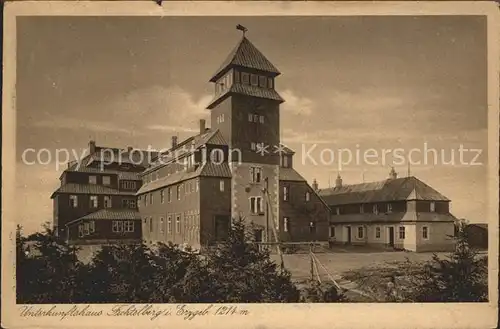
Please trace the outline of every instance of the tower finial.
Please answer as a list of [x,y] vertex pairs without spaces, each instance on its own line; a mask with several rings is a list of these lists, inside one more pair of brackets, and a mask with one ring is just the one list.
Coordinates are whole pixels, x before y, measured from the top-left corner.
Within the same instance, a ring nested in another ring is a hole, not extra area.
[[247,28],[240,24],[239,23],[236,27],[236,29],[241,31],[243,32],[243,36],[245,36],[245,35],[248,30]]

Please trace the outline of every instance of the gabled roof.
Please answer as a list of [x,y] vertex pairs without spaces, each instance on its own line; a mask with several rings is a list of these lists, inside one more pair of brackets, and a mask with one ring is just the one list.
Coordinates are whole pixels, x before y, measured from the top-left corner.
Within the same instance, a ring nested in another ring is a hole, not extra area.
[[215,82],[229,69],[236,66],[248,68],[270,73],[275,76],[280,74],[279,70],[245,37],[243,37],[233,50],[230,53],[219,68],[214,74],[210,80],[210,82]]
[[454,222],[458,219],[450,213],[443,213],[403,212],[394,212],[392,213],[381,213],[377,214],[371,213],[360,213],[354,214],[332,215],[330,218],[330,222],[334,224],[337,223],[389,223],[412,222],[421,222],[425,223],[432,222]]
[[207,162],[199,166],[196,170],[192,171],[180,171],[160,178],[151,182],[143,184],[137,192],[137,196],[138,195],[162,188],[190,179],[197,177],[209,177],[230,178],[232,177],[230,169],[228,163],[217,164],[209,162]]
[[56,194],[66,193],[65,194],[82,194],[105,195],[127,195],[132,196],[136,193],[132,191],[122,191],[108,187],[100,185],[94,184],[86,184],[68,183],[58,188],[51,196],[52,199]]
[[306,181],[294,168],[290,168],[280,167],[279,170],[279,180],[282,181]]
[[141,180],[140,173],[138,172],[122,171],[112,170],[104,168],[89,167],[87,166],[88,162],[88,158],[91,156],[86,156],[80,163],[80,165],[77,163],[72,164],[70,167],[65,170],[65,172],[82,172],[99,174],[106,175],[118,175],[119,180],[137,180],[135,181]]
[[211,109],[221,102],[231,94],[241,94],[249,96],[274,100],[283,103],[284,99],[280,96],[276,90],[272,89],[265,88],[261,88],[257,86],[248,85],[237,83],[233,83],[231,87],[227,89],[222,93],[215,96],[211,101],[207,107],[207,109]]
[[167,165],[171,163],[176,159],[182,158],[190,154],[201,147],[205,145],[227,145],[227,144],[219,130],[214,130],[206,129],[204,133],[196,135],[189,137],[185,140],[178,144],[176,148],[171,149],[159,155],[157,159],[152,163],[150,167],[143,171],[141,175],[144,175],[159,168]]
[[330,206],[336,205],[351,204],[369,203],[393,201],[416,200],[439,201],[451,201],[434,189],[421,181],[414,176],[401,178],[389,179],[383,181],[367,183],[349,185],[321,190],[319,193]]
[[115,209],[109,208],[107,209],[102,209],[79,218],[68,223],[65,225],[70,225],[82,220],[140,220],[141,218],[140,214],[137,210],[125,209]]

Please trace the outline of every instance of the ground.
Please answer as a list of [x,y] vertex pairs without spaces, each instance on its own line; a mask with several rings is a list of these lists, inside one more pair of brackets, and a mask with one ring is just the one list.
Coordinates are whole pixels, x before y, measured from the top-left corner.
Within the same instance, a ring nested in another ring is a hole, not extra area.
[[[338,247],[334,247],[331,251],[327,252],[315,253],[320,262],[327,269],[331,276],[337,276],[352,270],[356,270],[366,267],[375,267],[382,266],[387,263],[400,262],[404,262],[407,258],[411,261],[426,261],[431,259],[433,253],[419,253],[399,251],[385,251],[375,250],[363,247],[352,247],[348,248]],[[293,281],[299,281],[310,278],[311,267],[309,254],[306,253],[302,254],[283,254],[285,266],[291,273]],[[325,270],[319,264],[320,279],[329,280]],[[272,259],[277,261],[279,257],[273,253]],[[440,257],[450,253],[438,253]]]

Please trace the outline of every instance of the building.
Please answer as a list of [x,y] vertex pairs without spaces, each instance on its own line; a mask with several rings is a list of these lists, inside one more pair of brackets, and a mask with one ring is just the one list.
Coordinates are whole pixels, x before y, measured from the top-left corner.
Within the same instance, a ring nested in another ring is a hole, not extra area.
[[450,200],[434,189],[415,177],[398,178],[396,172],[392,169],[388,179],[382,181],[349,185],[342,184],[342,178],[338,175],[335,187],[322,190],[318,193],[332,209],[332,214],[330,222],[330,239],[332,243],[387,247],[412,251],[445,251],[454,249],[454,224],[456,219],[450,212]]
[[465,229],[469,245],[478,249],[487,250],[488,248],[488,224],[483,223],[479,223],[475,224],[471,223],[466,225]]
[[304,242],[313,240],[328,241],[329,208],[306,181],[293,167],[293,151],[280,143],[280,105],[284,101],[275,89],[275,80],[280,74],[278,69],[244,36],[210,79],[215,88],[214,97],[207,107],[211,112],[211,127],[206,129],[204,120],[200,121],[199,133],[179,143],[175,136],[169,151],[162,155],[142,174],[143,184],[137,193],[144,240],[151,243],[162,241],[188,245],[196,249],[205,247],[224,239],[227,235],[232,219],[243,218],[252,229],[256,241],[275,241],[273,225],[282,241]]
[[137,198],[135,194],[142,184],[139,173],[143,171],[149,162],[148,158],[157,154],[131,148],[123,149],[96,146],[95,141],[90,141],[87,155],[80,160],[68,163],[68,168],[60,175],[60,187],[52,194],[53,204],[53,224],[54,230],[58,235],[66,238],[70,244],[93,245],[99,245],[119,242],[141,242],[142,228],[137,206]]

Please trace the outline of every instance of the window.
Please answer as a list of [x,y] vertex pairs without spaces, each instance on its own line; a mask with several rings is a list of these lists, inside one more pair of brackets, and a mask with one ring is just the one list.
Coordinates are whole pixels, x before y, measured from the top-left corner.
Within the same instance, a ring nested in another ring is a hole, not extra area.
[[134,232],[134,222],[132,221],[125,221],[124,224],[124,232]]
[[289,201],[289,188],[288,186],[284,186],[283,189],[283,200],[285,201]]
[[85,222],[84,224],[83,231],[84,235],[89,235],[89,223]]
[[422,238],[425,239],[429,239],[428,232],[429,234],[429,230],[427,226],[423,226],[422,229]]
[[89,184],[97,184],[97,177],[95,176],[90,176],[88,177],[89,181]]
[[78,233],[79,237],[83,237],[83,225],[79,225],[78,228]]
[[149,219],[149,231],[152,232],[153,232],[153,219],[151,216]]
[[234,79],[235,83],[240,83],[240,72],[236,71],[234,71]]
[[170,187],[168,188],[167,189],[167,202],[169,202],[170,203],[172,199],[172,191]]
[[69,202],[71,207],[73,208],[77,208],[78,206],[78,196],[76,195],[70,195],[69,198]]
[[144,206],[147,206],[147,194],[145,194],[144,197]]
[[123,232],[123,221],[113,221],[112,224],[112,232],[116,233]]
[[164,233],[164,219],[162,216],[160,219],[160,233]]
[[285,232],[289,232],[289,217],[283,217],[283,231]]
[[122,202],[122,207],[124,208],[128,208],[135,209],[136,207],[136,200],[132,199],[123,199]]
[[308,202],[310,201],[310,192],[306,192],[305,195],[305,201]]
[[250,197],[250,212],[253,214],[263,213],[263,209],[262,198],[260,197]]
[[329,233],[330,237],[333,238],[335,237],[335,232],[336,234],[335,229],[334,225],[333,227],[332,225],[329,229],[330,232]]
[[248,120],[249,122],[253,122],[253,114],[249,113],[248,116]]
[[103,185],[111,185],[111,180],[110,176],[104,176],[102,177],[103,183]]
[[162,205],[164,202],[164,190],[161,190],[160,193],[160,201]]
[[179,184],[176,188],[177,188],[177,200],[181,200],[181,188]]
[[224,122],[224,114],[221,114],[220,117],[220,122]]
[[284,156],[286,155],[282,156],[282,166],[284,167],[288,167],[288,156]]
[[210,153],[211,157],[211,161],[217,164],[223,163],[222,162],[223,156],[223,152],[222,149],[213,149]]
[[251,150],[255,151],[256,149],[256,143],[255,142],[251,142],[251,147],[250,145]]
[[241,73],[242,83],[245,84],[250,84],[250,77],[249,73],[243,72]]
[[431,202],[430,205],[430,212],[435,212],[436,209],[435,208],[436,205],[435,202]]
[[380,239],[381,235],[381,228],[379,227],[375,227],[375,237],[376,239]]
[[197,179],[196,182],[196,191],[200,190],[199,189],[199,179]]
[[390,204],[387,204],[387,212],[390,213],[391,213],[393,208],[392,209],[392,204],[388,203]]
[[[121,184],[122,189],[132,190],[136,188],[136,182],[132,181],[122,181]],[[146,179],[146,183],[147,182],[151,180]],[[150,176],[145,176],[148,177]]]
[[89,229],[90,233],[94,233],[95,231],[95,221],[90,221],[89,224]]
[[180,233],[181,229],[180,217],[179,214],[176,218],[176,233]]
[[150,193],[149,196],[149,204],[153,205],[151,204],[153,204],[153,199],[154,193]]
[[259,121],[259,115],[255,114],[253,116],[253,122],[258,123]]
[[104,196],[104,207],[107,208],[111,208],[112,204],[111,201],[111,197],[109,196]]
[[358,239],[363,239],[364,235],[364,228],[360,226],[361,227],[358,227],[357,233]]
[[259,121],[262,125],[264,122],[264,117],[265,116],[261,115],[259,117]]
[[254,74],[251,74],[250,79],[251,81],[250,82],[252,86],[258,86],[258,76]]
[[262,168],[258,167],[250,167],[250,182],[253,183],[260,183],[262,178]]
[[272,90],[273,86],[273,79],[272,78],[268,78],[268,88],[271,88]]
[[170,234],[172,231],[172,221],[170,215],[167,219],[167,232]]
[[336,215],[340,215],[340,208],[338,207],[334,208],[336,209]]
[[219,187],[221,192],[225,191],[224,190],[224,180],[220,180],[220,186]]
[[90,197],[90,204],[92,208],[98,208],[98,196],[93,195],[91,196]]
[[399,226],[399,239],[403,240],[404,238],[405,240],[405,227],[401,226],[400,228]]
[[378,214],[378,206],[377,205],[373,205],[373,212],[374,214]]
[[267,86],[267,77],[263,76],[259,76],[259,86],[263,88],[266,88]]

